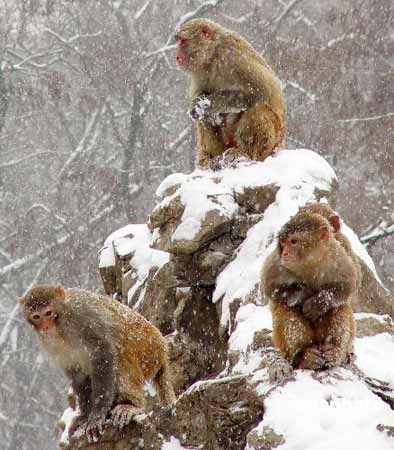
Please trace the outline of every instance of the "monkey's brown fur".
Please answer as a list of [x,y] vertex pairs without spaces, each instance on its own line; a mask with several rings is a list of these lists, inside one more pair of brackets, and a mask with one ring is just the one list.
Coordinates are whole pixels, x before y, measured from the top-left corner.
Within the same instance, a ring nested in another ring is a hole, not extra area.
[[315,321],[308,320],[298,308],[275,302],[270,302],[273,324],[272,340],[274,344],[288,361],[292,363],[294,368],[316,369],[341,365],[347,358],[352,351],[352,347],[355,331],[355,326],[351,305],[343,305],[332,309]]
[[[196,112],[196,107],[201,98],[209,99],[210,104],[197,122],[197,164],[202,167],[210,167],[214,161],[224,153],[262,161],[283,144],[285,133],[285,104],[279,81],[272,69],[247,41],[236,33],[206,19],[195,19],[185,23],[176,33],[178,48],[177,58],[179,66],[188,72],[191,77],[192,102],[191,113]],[[219,124],[212,118],[216,116],[222,118]]]
[[129,421],[133,415],[145,407],[143,388],[146,381],[151,380],[155,383],[162,403],[169,404],[174,401],[175,397],[171,381],[166,341],[157,328],[135,311],[114,300],[83,290],[64,290],[62,286],[36,285],[20,301],[26,318],[36,331],[43,346],[71,380],[82,415],[74,429],[82,423],[87,422],[86,432],[90,441],[96,440],[106,417],[110,412],[115,426],[121,427]]
[[[323,215],[303,210],[291,219],[281,230],[277,247],[266,260],[262,274],[262,293],[269,299],[273,320],[273,343],[291,363],[295,367],[314,369],[339,365],[345,361],[351,352],[355,328],[351,300],[357,289],[357,269],[353,260],[335,236],[333,227]],[[283,256],[285,251],[291,255]]]

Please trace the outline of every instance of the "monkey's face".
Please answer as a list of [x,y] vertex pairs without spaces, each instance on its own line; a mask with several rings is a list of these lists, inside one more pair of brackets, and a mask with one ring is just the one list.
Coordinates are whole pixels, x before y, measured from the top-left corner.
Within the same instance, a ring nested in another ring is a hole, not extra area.
[[308,267],[312,265],[318,264],[325,255],[328,248],[326,244],[329,237],[328,230],[324,227],[317,230],[295,233],[282,237],[279,242],[279,246],[281,258],[281,262],[284,267],[293,272],[297,273],[304,270]]
[[64,305],[65,293],[64,288],[60,285],[36,285],[28,291],[25,297],[20,299],[20,304],[23,310],[26,320],[29,322],[40,337],[51,336],[57,332],[59,316],[64,312]]
[[27,319],[32,326],[39,335],[43,337],[47,336],[52,335],[56,332],[56,327],[59,316],[53,307],[53,305],[49,305],[45,307],[38,308],[30,313],[27,317]]
[[207,69],[213,55],[216,44],[215,36],[217,31],[207,21],[198,20],[188,22],[177,31],[175,38],[177,45],[176,61],[179,67],[185,70],[192,72]]

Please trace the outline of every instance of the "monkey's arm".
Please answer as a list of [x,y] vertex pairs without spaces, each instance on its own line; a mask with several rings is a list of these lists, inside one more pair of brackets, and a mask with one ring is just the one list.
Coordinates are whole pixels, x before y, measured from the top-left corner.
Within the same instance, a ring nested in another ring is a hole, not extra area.
[[71,370],[66,372],[71,381],[71,385],[74,392],[77,398],[79,408],[80,412],[80,419],[88,419],[91,397],[91,389],[89,377],[79,370]]
[[314,321],[326,314],[331,309],[347,304],[353,291],[353,287],[352,283],[343,281],[343,282],[334,283],[322,286],[318,292],[306,299],[303,305],[303,314],[310,320]]
[[231,90],[227,91],[223,91],[207,94],[209,93],[196,93],[193,97],[189,113],[190,117],[195,121],[202,119],[215,125],[221,125],[224,119],[224,115],[232,113],[233,114],[237,114],[247,109],[251,104],[249,97],[245,93],[240,90]]
[[263,285],[263,289],[265,296],[274,302],[280,302],[285,304],[290,307],[293,307],[300,304],[311,295],[311,292],[300,282],[285,268],[281,264],[279,255],[276,249],[270,256],[268,256],[264,267],[262,277]]
[[72,422],[69,428],[69,435],[72,436],[76,430],[80,427],[86,427],[89,414],[91,397],[91,389],[89,377],[79,370],[70,369],[65,371],[67,375],[71,380],[71,385],[74,392],[76,396],[79,410],[79,414],[73,418]]

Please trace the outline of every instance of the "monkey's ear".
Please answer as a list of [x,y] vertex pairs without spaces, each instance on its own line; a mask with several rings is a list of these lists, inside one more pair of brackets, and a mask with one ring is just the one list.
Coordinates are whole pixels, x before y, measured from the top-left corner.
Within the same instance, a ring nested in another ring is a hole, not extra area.
[[336,233],[337,232],[338,232],[340,228],[340,219],[338,215],[332,215],[329,220],[329,221],[333,227]]
[[206,24],[204,24],[201,28],[201,32],[202,36],[206,39],[213,39],[215,34],[213,29]]
[[320,229],[320,240],[325,241],[327,241],[329,237],[329,231],[327,227],[326,226],[322,226]]
[[59,284],[59,285],[56,286],[54,290],[55,290],[55,294],[57,299],[64,299],[65,297],[65,291],[63,286]]

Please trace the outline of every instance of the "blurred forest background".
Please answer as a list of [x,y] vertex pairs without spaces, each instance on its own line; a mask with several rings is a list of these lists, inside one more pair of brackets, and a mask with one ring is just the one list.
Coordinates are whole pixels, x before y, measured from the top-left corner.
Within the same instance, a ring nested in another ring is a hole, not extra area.
[[[177,25],[188,18],[203,16],[213,19],[245,36],[267,59],[281,79],[288,106],[288,148],[310,148],[325,157],[336,170],[340,183],[337,209],[358,234],[365,235],[371,227],[394,223],[394,196],[394,0],[0,0],[0,364],[0,441],[2,450],[53,450],[56,446],[55,424],[65,404],[66,380],[33,349],[29,331],[20,318],[15,300],[33,283],[46,281],[100,290],[96,258],[103,241],[110,232],[128,223],[144,222],[155,201],[155,190],[162,179],[172,172],[191,172],[194,166],[194,139],[191,122],[186,114],[188,102],[186,76],[176,68],[173,34]],[[370,245],[369,249],[387,286],[394,290],[394,238],[389,236]]]

